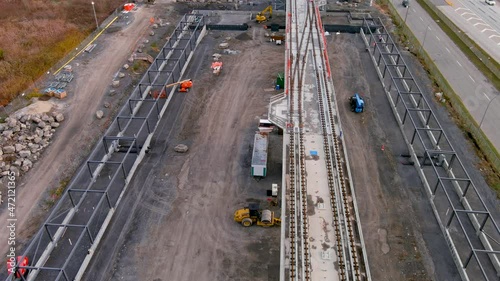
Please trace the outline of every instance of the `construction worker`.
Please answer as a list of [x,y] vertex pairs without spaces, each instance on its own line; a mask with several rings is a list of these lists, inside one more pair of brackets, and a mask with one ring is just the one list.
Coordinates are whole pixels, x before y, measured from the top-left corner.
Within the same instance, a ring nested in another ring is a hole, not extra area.
[[180,88],[180,92],[188,92],[191,87],[192,87],[193,83],[191,79],[190,79],[186,81],[185,80],[182,84],[181,82]]

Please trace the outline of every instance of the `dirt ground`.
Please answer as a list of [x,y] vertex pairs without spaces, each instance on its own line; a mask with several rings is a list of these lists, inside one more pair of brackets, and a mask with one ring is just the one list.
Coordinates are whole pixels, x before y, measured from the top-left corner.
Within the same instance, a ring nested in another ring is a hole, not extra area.
[[[202,41],[185,77],[193,79],[195,85],[188,95],[174,98],[160,127],[144,165],[137,173],[123,204],[129,207],[116,214],[116,219],[102,243],[104,248],[100,250],[86,276],[87,280],[277,280],[279,271],[279,249],[280,233],[279,228],[266,229],[258,227],[244,228],[233,221],[233,212],[251,202],[260,201],[262,207],[267,208],[266,191],[274,183],[281,183],[281,136],[275,134],[271,135],[268,176],[258,182],[250,176],[250,169],[253,140],[259,117],[266,115],[269,98],[277,92],[272,90],[278,72],[282,71],[284,58],[283,47],[264,41],[264,29],[253,28],[245,32],[232,32],[212,31]],[[215,47],[228,37],[232,37],[229,48],[238,51],[247,50],[238,54],[222,56],[224,66],[220,76],[214,76],[210,70],[211,57],[214,52],[222,52]],[[179,143],[187,144],[190,151],[186,154],[176,154],[172,148]]]
[[[329,53],[336,94],[352,172],[371,273],[374,280],[458,280],[459,276],[440,230],[433,216],[421,183],[413,166],[403,164],[404,160],[399,156],[407,153],[407,149],[380,83],[359,34],[330,35],[329,42]],[[364,113],[356,114],[349,110],[347,98],[357,92],[364,97],[367,105]]]
[[[75,170],[87,156],[93,144],[110,122],[112,109],[116,107],[122,97],[118,95],[112,98],[107,96],[108,90],[114,75],[122,66],[135,48],[138,40],[145,34],[150,23],[149,19],[156,13],[151,7],[135,11],[135,19],[118,33],[108,34],[104,33],[96,42],[99,46],[91,53],[76,59],[71,63],[75,76],[68,89],[69,95],[64,101],[53,101],[54,105],[62,110],[65,114],[65,118],[55,136],[54,140],[44,153],[42,157],[26,175],[17,182],[16,194],[18,203],[16,207],[17,217],[17,243],[22,244],[40,227],[48,206],[46,200],[48,195],[47,191],[58,187],[60,182],[70,177]],[[96,110],[101,109],[103,100],[107,100],[113,105],[105,111],[105,118],[101,120],[96,120],[95,115]],[[6,241],[8,232],[2,229],[0,233],[0,241]],[[7,243],[0,243],[0,253],[7,252]],[[6,221],[7,213],[4,208],[0,215],[0,221]]]

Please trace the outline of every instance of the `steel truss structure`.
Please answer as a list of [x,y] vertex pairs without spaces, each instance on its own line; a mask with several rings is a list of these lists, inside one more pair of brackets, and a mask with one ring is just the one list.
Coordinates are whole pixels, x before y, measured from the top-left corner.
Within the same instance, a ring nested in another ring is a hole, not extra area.
[[[23,280],[80,280],[94,253],[139,164],[147,151],[152,137],[173,95],[176,91],[176,87],[167,89],[164,85],[179,82],[195,50],[205,33],[204,17],[200,14],[187,14],[181,19],[171,36],[149,68],[103,137],[98,143],[85,164],[81,168],[45,222],[24,251],[23,256],[28,256],[31,264],[25,267],[16,267],[29,269],[30,273]],[[157,94],[155,99],[149,94],[154,91],[165,92],[168,96],[163,99]],[[6,280],[12,280],[10,275]]]
[[[411,159],[425,187],[435,216],[438,222],[459,272],[463,280],[498,280],[500,273],[500,233],[497,221],[493,218],[480,193],[470,178],[458,155],[436,117],[393,40],[380,19],[375,19],[375,26],[365,20],[363,26],[365,26],[366,34],[361,30],[362,37],[371,56],[409,150]],[[367,27],[376,27],[375,31]]]

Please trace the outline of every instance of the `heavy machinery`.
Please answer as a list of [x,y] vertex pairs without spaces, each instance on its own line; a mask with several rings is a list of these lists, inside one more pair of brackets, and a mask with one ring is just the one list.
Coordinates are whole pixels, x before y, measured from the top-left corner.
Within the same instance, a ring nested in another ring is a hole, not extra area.
[[[272,6],[270,5],[256,15],[256,21],[257,23],[261,23],[266,21],[271,18],[272,18]],[[270,14],[268,15],[270,16],[266,17],[266,13]]]
[[281,219],[275,217],[275,213],[269,210],[260,210],[259,204],[249,204],[249,206],[235,211],[234,216],[234,220],[239,223],[246,227],[249,227],[254,224],[265,227],[279,226],[281,223]]
[[220,74],[222,67],[223,63],[220,61],[216,61],[212,63],[211,68],[213,70],[213,74],[218,75]]
[[351,110],[353,112],[360,113],[364,111],[364,100],[360,97],[358,93],[356,93],[356,94],[350,97],[349,98]]
[[160,90],[162,91],[157,90],[153,91],[150,91],[149,95],[155,99],[159,98],[166,98],[166,88],[172,87],[173,86],[180,85],[180,92],[188,92],[190,88],[191,88],[193,84],[191,79],[186,79],[188,80],[183,80],[178,82],[169,84],[165,86]]

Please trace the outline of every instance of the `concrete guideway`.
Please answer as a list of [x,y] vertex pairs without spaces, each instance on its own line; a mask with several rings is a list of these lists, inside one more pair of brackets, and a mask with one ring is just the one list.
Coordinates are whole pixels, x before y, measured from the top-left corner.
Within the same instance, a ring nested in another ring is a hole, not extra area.
[[439,27],[418,3],[413,1],[408,9],[404,8],[399,2],[392,2],[395,7],[402,18],[406,18],[406,23],[423,46],[426,51],[436,64],[445,78],[454,90],[478,124],[482,122],[481,127],[483,131],[496,148],[500,150],[500,131],[498,125],[498,120],[500,120],[500,111],[494,109],[500,107],[500,98],[497,98],[500,94],[488,81],[486,77],[471,63],[451,40]]
[[326,50],[326,42],[318,8],[313,1],[304,2],[288,1],[287,6],[285,80],[285,93],[271,100],[269,118],[276,124],[285,124],[284,149],[288,145],[288,155],[284,154],[284,161],[290,164],[282,186],[288,187],[283,192],[282,217],[282,242],[280,280],[317,280],[321,279],[338,280],[371,280],[365,252],[354,192],[351,184],[347,159],[342,147],[339,123],[332,80]]

